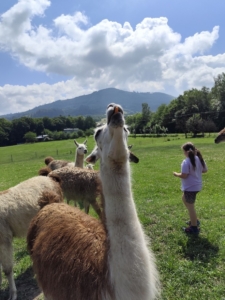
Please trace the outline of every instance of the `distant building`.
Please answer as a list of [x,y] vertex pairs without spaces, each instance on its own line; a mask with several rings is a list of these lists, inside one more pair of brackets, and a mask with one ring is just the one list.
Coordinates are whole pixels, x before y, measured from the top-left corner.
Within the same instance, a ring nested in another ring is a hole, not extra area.
[[36,140],[39,141],[44,141],[49,140],[49,139],[48,135],[40,135],[36,137]]
[[63,131],[66,133],[71,133],[79,131],[79,128],[65,128]]

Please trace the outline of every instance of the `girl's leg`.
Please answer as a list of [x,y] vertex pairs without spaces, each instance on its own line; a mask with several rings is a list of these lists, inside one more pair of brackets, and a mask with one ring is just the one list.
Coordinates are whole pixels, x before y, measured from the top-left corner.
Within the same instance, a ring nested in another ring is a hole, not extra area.
[[191,222],[191,226],[196,226],[197,228],[197,215],[195,210],[194,203],[187,203],[186,201],[186,206],[188,210]]
[[183,202],[187,209],[189,209],[187,207],[187,203],[183,192],[182,198]]

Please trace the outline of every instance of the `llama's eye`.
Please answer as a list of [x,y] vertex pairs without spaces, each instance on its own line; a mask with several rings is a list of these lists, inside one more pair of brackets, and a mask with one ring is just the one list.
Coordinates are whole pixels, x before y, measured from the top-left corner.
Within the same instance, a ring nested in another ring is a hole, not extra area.
[[110,107],[114,107],[116,105],[114,103],[110,103],[107,107],[107,109]]
[[95,139],[96,141],[99,136],[102,130],[101,129],[99,130],[95,133]]

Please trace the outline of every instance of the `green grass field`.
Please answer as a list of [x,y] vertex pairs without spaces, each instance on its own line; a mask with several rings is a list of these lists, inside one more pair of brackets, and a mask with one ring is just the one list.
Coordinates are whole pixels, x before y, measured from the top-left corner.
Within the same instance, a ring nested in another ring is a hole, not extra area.
[[[225,144],[214,145],[214,137],[190,139],[202,153],[209,169],[208,173],[203,175],[204,187],[197,197],[196,208],[201,224],[201,234],[197,237],[188,237],[181,230],[188,218],[188,214],[184,207],[181,199],[180,180],[172,175],[172,171],[180,171],[180,164],[184,157],[180,146],[188,140],[180,137],[160,138],[129,138],[129,144],[133,144],[133,151],[140,159],[139,164],[132,164],[132,178],[133,192],[139,216],[145,230],[151,241],[151,246],[155,253],[160,274],[162,286],[161,299],[183,299],[225,300],[225,188],[225,161],[224,157],[225,149]],[[44,166],[44,157],[50,155],[59,159],[74,160],[74,154],[75,148],[72,140],[22,145],[0,148],[0,190],[6,189],[24,180],[36,175],[40,167]],[[25,240],[14,239],[15,259],[14,273],[19,293],[18,300],[32,300],[39,294],[35,280],[32,275],[30,258],[27,254]],[[8,292],[6,278],[3,277],[2,291],[0,293],[0,299],[7,299]],[[94,145],[92,136],[88,141],[89,154]],[[84,141],[80,138],[79,142]]]

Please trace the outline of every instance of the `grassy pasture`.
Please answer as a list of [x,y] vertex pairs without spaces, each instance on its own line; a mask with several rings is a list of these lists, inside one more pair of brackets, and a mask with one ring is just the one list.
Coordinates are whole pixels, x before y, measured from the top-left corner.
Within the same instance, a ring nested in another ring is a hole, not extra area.
[[[186,140],[181,137],[177,138],[170,137],[170,141],[165,138],[129,138],[129,144],[133,144],[133,151],[140,159],[139,164],[132,164],[132,176],[133,192],[139,216],[147,234],[150,238],[152,247],[156,256],[162,284],[162,294],[160,299],[166,300],[193,299],[225,300],[225,202],[224,198],[225,192],[224,162],[225,144],[215,145],[212,137],[191,140],[201,151],[209,169],[208,173],[203,175],[204,183],[203,190],[198,194],[196,206],[198,216],[201,221],[201,234],[196,238],[186,236],[181,230],[188,218],[187,213],[181,201],[180,180],[172,175],[172,171],[179,171],[181,162],[184,158],[180,147]],[[36,175],[39,168],[44,166],[44,157],[50,155],[59,159],[73,160],[75,148],[72,140],[22,145],[0,148],[0,190],[6,189],[24,180]],[[14,273],[19,293],[18,300],[42,299],[35,296],[39,294],[31,269],[31,263],[26,251],[26,245],[24,240],[14,239],[15,258]],[[3,276],[2,290],[0,294],[0,299],[7,299],[8,292],[7,282]],[[94,145],[93,138],[88,138],[88,148],[90,153]],[[84,141],[80,138],[79,142]]]

